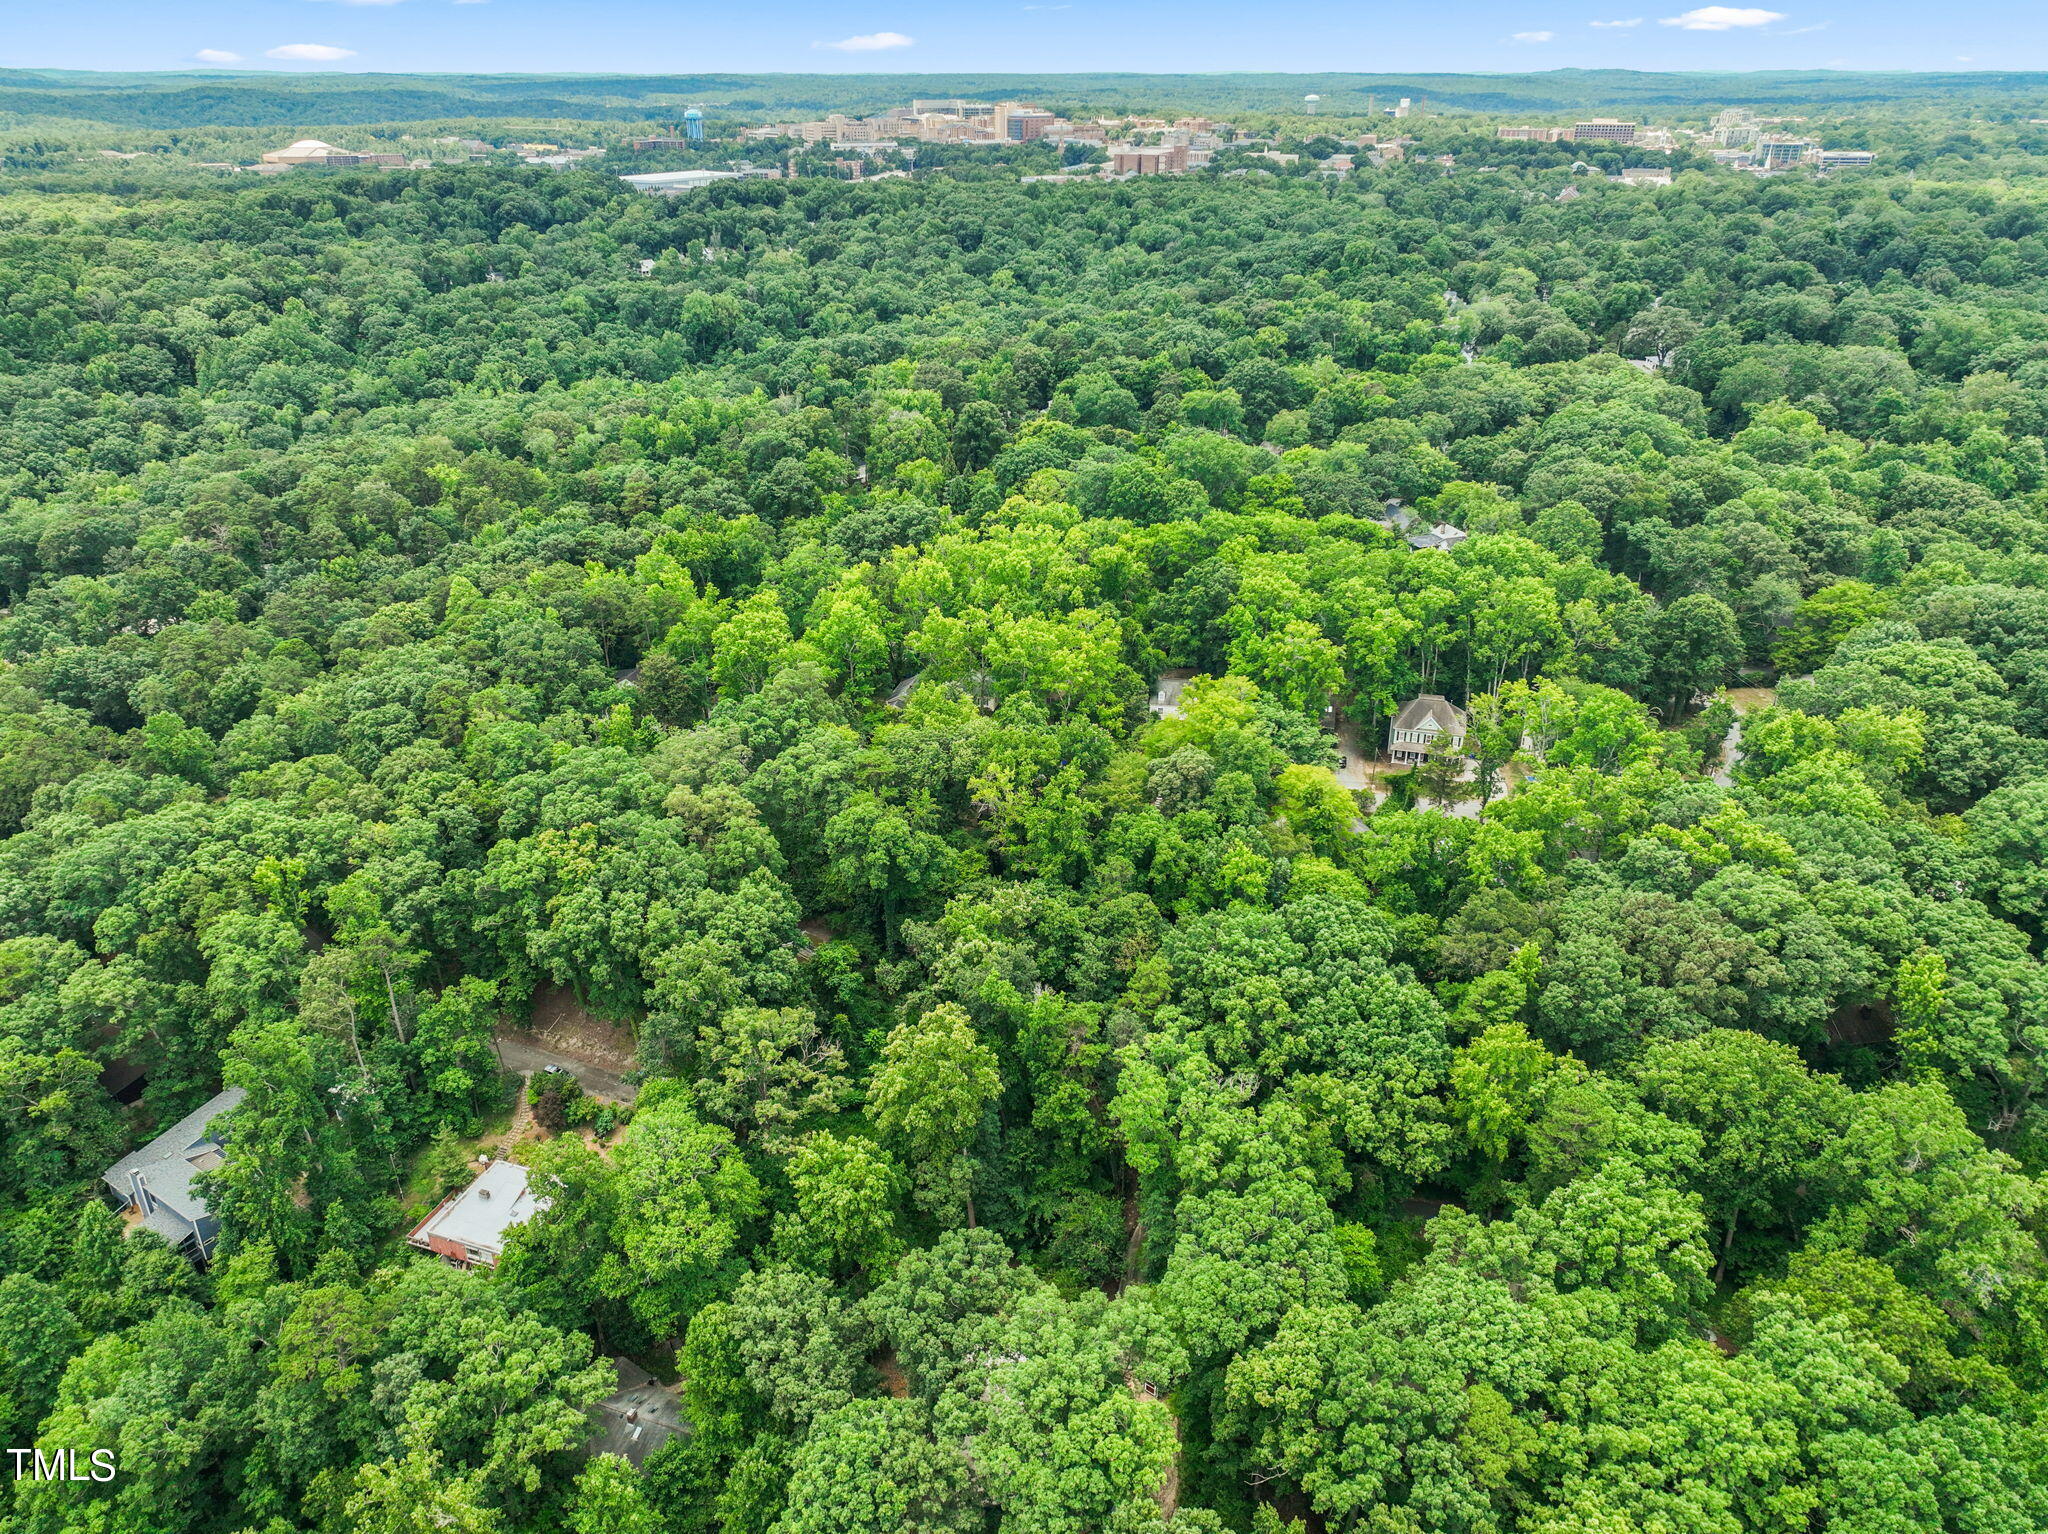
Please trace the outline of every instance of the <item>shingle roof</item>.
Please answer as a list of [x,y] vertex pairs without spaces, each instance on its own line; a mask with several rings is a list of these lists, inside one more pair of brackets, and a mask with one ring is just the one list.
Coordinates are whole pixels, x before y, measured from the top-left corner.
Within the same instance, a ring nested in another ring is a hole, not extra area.
[[1439,695],[1420,695],[1405,704],[1394,719],[1392,728],[1403,730],[1438,729],[1460,734],[1468,727],[1466,712]]
[[620,1381],[620,1390],[591,1409],[596,1435],[587,1448],[590,1454],[616,1453],[636,1464],[675,1435],[691,1431],[673,1389],[664,1386],[628,1358],[613,1357]]
[[131,1174],[139,1174],[154,1200],[195,1226],[208,1213],[192,1184],[199,1173],[220,1164],[221,1139],[209,1130],[210,1123],[239,1104],[246,1095],[244,1089],[230,1088],[220,1093],[104,1172],[103,1180],[125,1203],[132,1199]]

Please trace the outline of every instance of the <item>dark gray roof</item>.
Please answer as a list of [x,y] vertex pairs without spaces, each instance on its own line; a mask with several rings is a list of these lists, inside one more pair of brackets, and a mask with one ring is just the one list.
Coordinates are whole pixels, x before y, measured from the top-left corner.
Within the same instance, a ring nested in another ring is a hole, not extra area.
[[1461,734],[1467,728],[1468,718],[1465,711],[1439,695],[1420,695],[1405,703],[1392,722],[1393,729],[1412,730],[1434,727]]
[[663,1385],[628,1358],[613,1357],[621,1388],[592,1409],[596,1435],[588,1445],[588,1454],[617,1454],[636,1464],[675,1435],[686,1435],[691,1431],[673,1389]]
[[156,1203],[184,1220],[183,1229],[154,1219],[155,1210],[145,1222],[175,1240],[206,1217],[207,1212],[193,1185],[199,1174],[221,1164],[222,1141],[210,1128],[211,1122],[237,1106],[247,1094],[241,1088],[230,1088],[220,1093],[104,1172],[103,1181],[125,1203],[133,1200],[133,1181],[139,1177]]

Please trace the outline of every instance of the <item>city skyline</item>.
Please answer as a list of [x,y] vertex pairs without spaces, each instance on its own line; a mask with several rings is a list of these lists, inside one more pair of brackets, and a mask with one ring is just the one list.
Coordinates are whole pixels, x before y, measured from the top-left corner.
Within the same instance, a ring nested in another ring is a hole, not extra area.
[[0,40],[0,67],[132,70],[217,69],[358,73],[463,72],[668,72],[684,70],[814,72],[1351,70],[1524,72],[1563,68],[1726,71],[1776,69],[1975,70],[2048,68],[2048,20],[2024,0],[1985,0],[1962,15],[1878,0],[1857,7],[1776,0],[1769,6],[1546,3],[1542,0],[1480,0],[1424,11],[1315,3],[1293,8],[1278,27],[1272,15],[1214,0],[1153,1],[1099,8],[1064,0],[982,9],[893,0],[856,10],[806,1],[777,8],[767,26],[756,13],[687,12],[641,0],[583,0],[569,27],[563,7],[534,0],[202,0],[170,7],[134,0],[85,0],[70,7],[20,15]]

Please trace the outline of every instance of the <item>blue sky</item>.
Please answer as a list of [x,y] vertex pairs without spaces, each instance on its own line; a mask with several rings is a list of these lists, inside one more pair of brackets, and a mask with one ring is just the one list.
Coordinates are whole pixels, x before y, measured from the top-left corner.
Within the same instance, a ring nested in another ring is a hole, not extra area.
[[2041,0],[1961,0],[1945,7],[1918,0],[1764,0],[1759,5],[1532,0],[1293,0],[1058,0],[807,0],[756,7],[657,0],[68,0],[14,0],[0,31],[0,66],[156,70],[224,63],[251,69],[361,72],[1138,70],[1527,71],[1571,66],[1659,69],[2048,69],[2048,6]]

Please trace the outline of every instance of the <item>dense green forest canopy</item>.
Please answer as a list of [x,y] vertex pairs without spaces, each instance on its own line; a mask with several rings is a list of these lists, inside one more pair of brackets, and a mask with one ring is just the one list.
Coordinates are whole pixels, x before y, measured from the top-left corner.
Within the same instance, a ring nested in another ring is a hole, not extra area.
[[274,71],[196,70],[132,74],[0,68],[0,113],[156,127],[287,125],[308,120],[342,124],[418,118],[515,117],[637,121],[699,103],[745,113],[875,111],[915,98],[1048,99],[1105,112],[1202,111],[1295,111],[1309,91],[1322,95],[1324,112],[1349,115],[1406,96],[1465,111],[1565,111],[1596,108],[1715,109],[1728,105],[1927,104],[2038,108],[2048,97],[2048,73],[1981,71],[1894,73],[1821,70],[1726,74],[1567,69],[1525,74],[1002,74],[927,74],[445,75],[285,74]]
[[[10,1443],[113,1453],[113,1481],[12,1483],[8,1534],[896,1534],[2031,1533],[2048,1526],[2048,871],[2048,211],[2026,186],[2027,138],[1955,115],[1912,175],[1767,178],[1702,168],[1646,189],[1500,149],[1494,166],[1034,185],[986,164],[880,183],[744,182],[651,199],[600,173],[488,165],[237,181],[109,168],[19,171],[0,200],[0,1408]],[[199,1183],[223,1230],[203,1271],[96,1198],[104,1168],[226,1086],[228,1158]],[[542,995],[631,1029],[639,1094],[627,1105],[509,1085],[493,1043]],[[401,1239],[484,1149],[510,1144],[545,1200],[493,1270],[449,1268]],[[581,1454],[622,1355],[677,1383],[690,1429],[639,1464]],[[1426,692],[1469,709],[1468,755],[1359,775],[1401,702]],[[1467,535],[1416,548],[1387,507]]]

